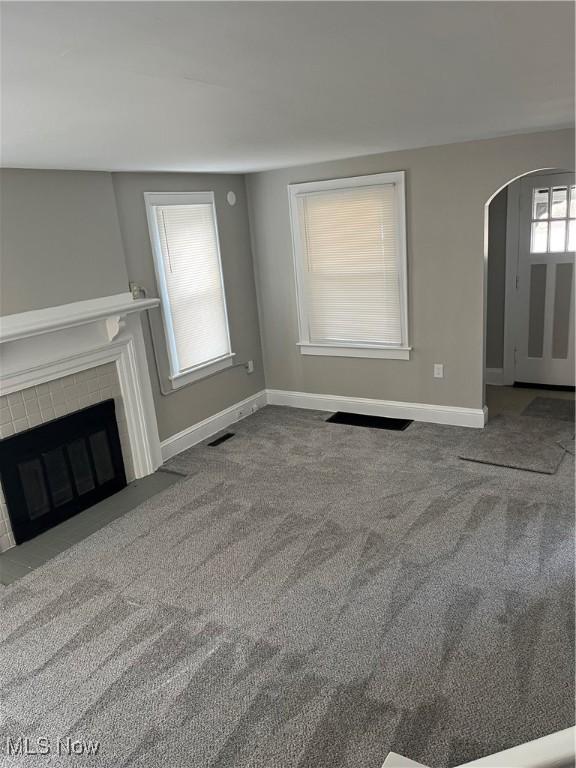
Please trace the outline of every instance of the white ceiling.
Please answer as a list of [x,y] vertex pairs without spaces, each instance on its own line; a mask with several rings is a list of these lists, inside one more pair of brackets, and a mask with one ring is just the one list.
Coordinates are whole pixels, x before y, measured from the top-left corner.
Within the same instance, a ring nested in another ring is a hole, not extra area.
[[565,126],[574,120],[573,78],[574,10],[570,2],[294,2],[290,3],[16,2],[2,4],[2,165],[16,167],[119,170],[251,171],[314,161]]

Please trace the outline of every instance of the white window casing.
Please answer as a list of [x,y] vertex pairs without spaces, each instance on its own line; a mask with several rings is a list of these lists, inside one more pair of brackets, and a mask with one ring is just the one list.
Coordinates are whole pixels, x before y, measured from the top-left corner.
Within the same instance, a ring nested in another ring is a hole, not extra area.
[[299,347],[302,354],[374,358],[409,359],[410,349],[408,342],[406,242],[404,171],[289,185],[289,193],[299,324]]
[[232,365],[234,356],[231,350],[214,196],[212,192],[191,192],[187,193],[144,193],[158,289],[160,295],[164,329],[170,367],[169,380],[175,389],[221,370]]

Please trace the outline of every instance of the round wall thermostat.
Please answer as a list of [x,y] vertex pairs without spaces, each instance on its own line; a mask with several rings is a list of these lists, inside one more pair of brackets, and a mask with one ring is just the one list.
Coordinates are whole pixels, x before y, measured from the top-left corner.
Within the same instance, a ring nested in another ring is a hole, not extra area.
[[229,191],[227,194],[227,201],[230,206],[234,206],[236,203],[236,195],[233,191]]

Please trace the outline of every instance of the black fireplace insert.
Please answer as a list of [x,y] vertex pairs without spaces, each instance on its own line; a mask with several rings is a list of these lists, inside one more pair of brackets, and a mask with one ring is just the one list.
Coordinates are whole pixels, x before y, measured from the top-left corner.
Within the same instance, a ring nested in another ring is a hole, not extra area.
[[22,543],[122,489],[127,485],[115,411],[114,400],[110,399],[17,434],[0,441],[0,477],[16,543]]

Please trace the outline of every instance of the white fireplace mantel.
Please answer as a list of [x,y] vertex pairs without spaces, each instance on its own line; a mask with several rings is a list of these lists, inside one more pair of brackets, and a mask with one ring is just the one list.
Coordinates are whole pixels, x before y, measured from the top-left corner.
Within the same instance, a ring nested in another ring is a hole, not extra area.
[[5,395],[110,362],[116,364],[125,411],[136,477],[142,477],[156,470],[162,463],[158,433],[140,317],[140,312],[158,306],[159,299],[133,299],[130,293],[116,295],[12,315],[0,318],[0,395]]
[[116,316],[123,317],[128,314],[156,307],[159,303],[159,299],[133,299],[131,292],[95,299],[82,301],[0,317],[0,344],[50,332],[92,323],[96,321]]

